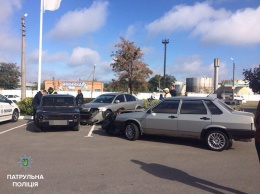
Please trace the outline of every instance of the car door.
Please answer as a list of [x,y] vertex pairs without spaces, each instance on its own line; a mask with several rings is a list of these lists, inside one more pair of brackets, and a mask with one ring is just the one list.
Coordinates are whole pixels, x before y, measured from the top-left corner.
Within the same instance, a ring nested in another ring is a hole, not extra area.
[[180,111],[178,117],[178,130],[179,136],[190,137],[200,137],[200,132],[201,134],[202,129],[211,124],[211,115],[207,110],[202,100],[182,100]]
[[126,98],[125,106],[128,108],[126,109],[133,110],[135,109],[137,105],[135,97],[129,94],[125,94],[125,100]]
[[12,107],[9,103],[7,98],[1,95],[0,96],[0,121],[4,121],[9,120],[12,118]]
[[178,116],[177,114],[180,101],[181,100],[165,100],[153,108],[148,111],[145,120],[145,125],[143,128],[143,132],[149,134],[174,135],[173,136],[177,135],[178,131],[177,124],[178,120]]

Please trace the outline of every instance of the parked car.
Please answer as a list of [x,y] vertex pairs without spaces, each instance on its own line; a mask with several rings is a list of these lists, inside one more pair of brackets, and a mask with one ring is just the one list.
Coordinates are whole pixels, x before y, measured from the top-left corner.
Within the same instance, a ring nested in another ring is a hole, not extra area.
[[80,111],[78,106],[77,106],[75,97],[71,95],[65,95],[59,94],[51,95],[53,94],[48,94],[43,96],[39,107],[36,112],[35,120],[36,126],[43,130],[44,128],[49,127],[62,127],[71,128],[76,131],[80,131]]
[[92,124],[100,122],[110,113],[122,107],[126,109],[126,110],[130,110],[141,109],[143,106],[144,102],[133,95],[124,93],[107,93],[99,96],[89,103],[83,104],[81,107],[81,112],[80,110],[81,116],[81,122],[87,124]]
[[216,151],[220,151],[231,148],[232,144],[232,140],[241,141],[249,141],[253,138],[255,133],[254,120],[254,115],[251,113],[234,110],[221,100],[216,98],[208,97],[175,97],[171,98],[167,98],[161,101],[156,105],[148,109],[141,112],[136,112],[121,114],[116,117],[115,124],[117,128],[123,132],[128,140],[137,140],[140,135],[150,134],[167,135],[178,137],[183,137],[200,139],[205,142],[209,149]]
[[20,110],[18,106],[11,100],[0,94],[0,122],[5,121],[12,120],[10,121],[16,122],[18,119],[20,114]]
[[20,96],[16,95],[5,95],[7,98],[15,102],[19,102],[21,100]]

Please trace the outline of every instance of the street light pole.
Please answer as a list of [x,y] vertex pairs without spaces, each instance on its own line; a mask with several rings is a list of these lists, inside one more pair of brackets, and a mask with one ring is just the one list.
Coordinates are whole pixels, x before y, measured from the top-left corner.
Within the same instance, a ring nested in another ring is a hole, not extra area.
[[94,80],[95,68],[96,64],[94,64],[93,76],[92,83],[91,97],[92,100],[93,91],[94,87],[93,89],[94,85]]
[[165,77],[166,69],[166,46],[169,42],[169,39],[165,39],[163,40],[162,41],[163,45],[164,43],[164,89],[166,86],[166,75]]
[[25,16],[26,18],[28,14],[26,12],[23,17],[21,19],[21,23],[22,27],[21,32],[22,30],[22,34],[21,51],[21,98],[22,100],[26,98],[26,76],[25,59]]
[[232,101],[234,101],[234,95],[235,85],[234,84],[235,80],[234,76],[235,78],[235,63],[233,58],[230,59],[233,61],[233,81],[232,94]]

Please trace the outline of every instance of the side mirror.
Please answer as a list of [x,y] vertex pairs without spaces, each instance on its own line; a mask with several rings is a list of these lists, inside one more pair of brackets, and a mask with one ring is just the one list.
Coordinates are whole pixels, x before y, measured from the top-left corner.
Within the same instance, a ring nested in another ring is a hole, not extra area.
[[7,99],[7,101],[10,105],[11,104],[14,102],[11,100]]
[[117,103],[121,103],[120,102],[119,100],[115,100],[116,105]]

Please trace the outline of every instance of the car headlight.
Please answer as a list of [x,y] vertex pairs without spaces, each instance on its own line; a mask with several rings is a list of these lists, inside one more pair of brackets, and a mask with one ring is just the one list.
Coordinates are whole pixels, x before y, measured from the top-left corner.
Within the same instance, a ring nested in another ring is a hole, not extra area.
[[98,107],[99,111],[103,111],[102,112],[107,110],[108,109],[104,107],[100,107],[99,109]]
[[40,115],[39,114],[38,119],[42,120],[44,117],[43,115]]

